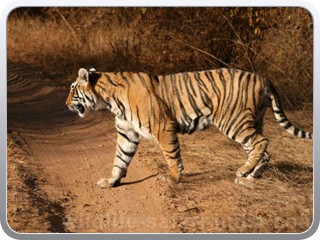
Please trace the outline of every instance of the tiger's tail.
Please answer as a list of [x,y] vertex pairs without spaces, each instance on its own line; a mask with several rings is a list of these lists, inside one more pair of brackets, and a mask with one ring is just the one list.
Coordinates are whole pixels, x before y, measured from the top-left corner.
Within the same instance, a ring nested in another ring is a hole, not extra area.
[[288,119],[284,113],[283,108],[282,110],[281,104],[278,93],[277,92],[275,88],[270,83],[269,87],[266,88],[266,94],[269,98],[271,102],[271,107],[273,111],[275,117],[277,121],[286,131],[292,135],[302,138],[309,139],[313,139],[313,133],[311,132],[305,131],[298,128],[293,125]]

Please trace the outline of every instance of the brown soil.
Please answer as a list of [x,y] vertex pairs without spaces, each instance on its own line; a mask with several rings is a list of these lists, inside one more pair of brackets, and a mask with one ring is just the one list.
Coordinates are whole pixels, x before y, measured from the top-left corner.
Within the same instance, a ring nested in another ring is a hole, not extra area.
[[[262,178],[245,186],[234,183],[236,169],[243,164],[246,156],[241,147],[220,133],[214,127],[202,132],[197,132],[190,136],[180,136],[181,146],[185,169],[181,184],[169,187],[160,175],[166,172],[166,164],[157,144],[150,141],[142,141],[138,151],[121,186],[111,189],[101,189],[95,184],[100,178],[110,176],[115,148],[116,134],[114,126],[114,117],[108,112],[96,112],[83,119],[70,112],[64,104],[72,79],[64,79],[41,72],[25,65],[9,63],[8,71],[8,204],[7,209],[8,223],[13,230],[20,232],[185,232],[303,232],[311,226],[313,214],[313,172],[312,141],[292,137],[276,124],[272,115],[267,113],[265,124],[265,134],[270,140],[269,151],[272,159]],[[312,129],[312,111],[300,111],[286,114],[292,121],[302,128]]]

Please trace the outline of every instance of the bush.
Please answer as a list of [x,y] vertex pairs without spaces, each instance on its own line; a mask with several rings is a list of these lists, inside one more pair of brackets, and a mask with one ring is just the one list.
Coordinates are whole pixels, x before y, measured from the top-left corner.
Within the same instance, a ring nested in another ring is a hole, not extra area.
[[312,18],[306,10],[299,8],[145,8],[22,8],[15,10],[10,14],[7,27],[8,37],[8,61],[27,63],[50,72],[59,72],[66,75],[75,73],[79,67],[88,67],[95,66],[98,70],[113,71],[143,71],[153,74],[162,74],[185,71],[191,71],[209,69],[220,67],[234,67],[259,73],[271,80],[279,87],[281,92],[285,97],[290,106],[301,106],[312,101],[312,69],[313,29]]

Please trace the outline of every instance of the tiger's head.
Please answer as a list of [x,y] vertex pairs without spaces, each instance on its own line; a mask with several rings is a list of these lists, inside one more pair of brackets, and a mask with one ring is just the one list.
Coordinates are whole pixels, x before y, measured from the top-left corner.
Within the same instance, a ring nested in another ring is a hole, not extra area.
[[75,82],[71,83],[70,90],[66,103],[67,107],[73,112],[77,113],[80,117],[84,117],[88,111],[97,109],[97,97],[93,89],[94,85],[94,81],[96,81],[96,76],[94,76],[96,71],[93,67],[88,72],[85,68],[80,68],[78,72],[78,76]]

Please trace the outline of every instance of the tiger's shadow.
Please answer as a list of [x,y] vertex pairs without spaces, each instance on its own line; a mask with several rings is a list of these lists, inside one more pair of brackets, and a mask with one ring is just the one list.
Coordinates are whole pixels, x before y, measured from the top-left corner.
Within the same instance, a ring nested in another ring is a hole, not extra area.
[[150,175],[142,179],[137,180],[128,182],[121,182],[120,184],[113,186],[115,187],[119,187],[127,185],[137,184],[145,181],[149,179],[157,176],[157,174],[154,174]]
[[312,184],[313,182],[313,166],[312,166],[305,164],[295,163],[286,161],[282,161],[280,162],[276,162],[268,166],[262,176],[262,178],[267,177],[271,178],[275,178],[278,180],[298,185],[305,184]]
[[[257,179],[271,178],[292,183],[297,185],[306,184],[312,184],[313,180],[313,167],[309,165],[305,164],[301,164],[285,161],[277,162],[268,165],[262,175],[262,176]],[[190,173],[186,173],[182,175],[181,183],[187,183],[191,182],[194,183],[199,182],[203,182],[203,180],[213,181],[228,180],[226,179],[234,180],[234,167],[230,167],[228,173],[219,174],[219,171],[215,172],[210,170],[201,171]],[[128,185],[137,184],[141,183],[147,180],[158,176],[158,174],[153,174],[138,180],[123,182],[114,187],[118,187]]]
[[[278,162],[269,163],[261,176],[257,178],[257,180],[272,179],[278,180],[282,182],[286,182],[294,185],[311,184],[312,186],[313,180],[313,167],[309,165],[305,164],[300,164],[287,161],[282,161]],[[213,171],[212,170],[198,171],[196,172],[183,174],[182,179],[182,183],[203,183],[203,181],[216,182],[227,180],[234,181],[235,175],[234,173],[239,165],[233,165],[228,167],[228,170],[224,169]]]

